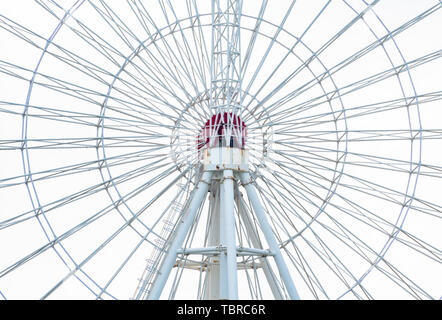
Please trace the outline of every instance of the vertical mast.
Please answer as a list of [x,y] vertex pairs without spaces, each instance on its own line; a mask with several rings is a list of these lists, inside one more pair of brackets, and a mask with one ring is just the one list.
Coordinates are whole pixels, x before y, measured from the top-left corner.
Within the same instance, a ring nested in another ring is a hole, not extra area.
[[[237,114],[240,108],[239,103],[241,100],[241,83],[240,79],[241,71],[240,42],[240,20],[243,0],[212,0],[212,45],[211,68],[211,79],[210,106],[215,114],[223,120],[223,114],[227,113],[229,116],[223,132],[224,140],[224,145],[228,145],[233,129],[233,115]],[[211,132],[211,137],[217,134],[220,124]],[[215,144],[215,139],[211,139],[211,145]]]

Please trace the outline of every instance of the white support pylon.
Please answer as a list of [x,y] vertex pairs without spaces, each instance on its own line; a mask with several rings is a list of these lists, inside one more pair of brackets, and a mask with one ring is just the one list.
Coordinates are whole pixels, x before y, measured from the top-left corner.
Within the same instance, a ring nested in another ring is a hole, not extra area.
[[195,216],[204,198],[207,194],[213,173],[209,171],[203,173],[202,177],[197,185],[193,196],[188,207],[175,231],[174,237],[158,271],[149,293],[146,299],[155,300],[159,299],[162,291],[175,262],[179,250],[182,246],[195,218]]
[[286,265],[278,244],[276,240],[272,230],[269,224],[264,210],[259,200],[258,196],[250,178],[250,174],[247,172],[241,172],[240,175],[242,184],[246,190],[247,194],[257,218],[260,225],[260,227],[263,232],[270,249],[274,256],[275,261],[279,272],[288,293],[291,299],[295,300],[299,300],[299,296],[288,269]]
[[[263,249],[262,245],[258,237],[258,233],[249,215],[246,211],[243,197],[238,188],[236,188],[235,200],[237,204],[238,212],[239,216],[242,220],[246,231],[251,243],[255,248],[259,249]],[[262,264],[262,269],[275,299],[278,300],[283,300],[283,295],[281,289],[276,280],[276,277],[273,271],[266,258],[262,257],[257,260]]]
[[[224,169],[215,174],[211,171],[204,172],[200,181],[197,185],[189,204],[172,238],[167,252],[163,259],[160,267],[149,292],[147,299],[159,299],[176,260],[178,253],[197,254],[204,252],[209,256],[206,279],[206,292],[204,296],[207,299],[219,299],[238,300],[238,277],[237,273],[238,267],[237,255],[235,211],[234,207],[235,199],[235,191],[238,187],[235,183],[234,171],[230,169]],[[242,184],[246,190],[251,205],[270,250],[263,250],[262,246],[257,237],[257,233],[246,213],[241,211],[241,200],[237,196],[238,212],[245,223],[247,235],[255,248],[248,249],[249,255],[259,255],[266,278],[276,299],[283,299],[282,290],[267,260],[268,256],[261,256],[262,252],[268,252],[274,259],[282,281],[290,299],[299,300],[299,296],[267,218],[249,174],[245,171],[238,171]],[[208,248],[184,249],[182,246],[205,196],[209,190],[209,185],[212,185],[210,201],[209,239]],[[239,253],[244,254],[243,250]]]
[[221,269],[224,270],[226,278],[222,281],[221,286],[227,286],[223,292],[227,295],[221,298],[232,300],[238,300],[237,267],[237,252],[236,248],[235,225],[234,198],[234,188],[233,184],[234,178],[232,170],[224,170],[221,186],[221,219],[222,245],[224,245],[226,249],[222,255],[225,255],[225,259],[220,260],[222,264],[225,263],[225,266],[221,265]]
[[[220,187],[219,183],[212,183],[210,191],[210,195],[208,237],[208,247],[215,247],[219,246],[221,242],[220,227]],[[208,257],[206,272],[206,286],[204,294],[204,298],[207,300],[219,300],[222,295],[223,295],[220,290],[221,275],[220,264],[220,257],[216,256]]]

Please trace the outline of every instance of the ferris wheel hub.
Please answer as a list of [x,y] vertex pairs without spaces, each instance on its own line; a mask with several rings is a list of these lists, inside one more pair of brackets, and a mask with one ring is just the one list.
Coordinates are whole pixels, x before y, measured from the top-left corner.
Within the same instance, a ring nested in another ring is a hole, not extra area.
[[249,158],[248,150],[246,149],[247,129],[245,124],[238,115],[231,112],[222,111],[212,115],[206,122],[198,136],[198,147],[201,162],[203,165],[203,171],[219,171],[224,170],[247,171]]

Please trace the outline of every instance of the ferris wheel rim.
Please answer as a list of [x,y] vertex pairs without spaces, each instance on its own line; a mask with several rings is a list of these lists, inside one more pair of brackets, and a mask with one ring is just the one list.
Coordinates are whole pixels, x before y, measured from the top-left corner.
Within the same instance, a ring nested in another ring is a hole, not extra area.
[[[408,76],[414,95],[407,95],[404,90],[402,81],[398,74],[397,79],[402,90],[402,97],[398,99],[407,102],[411,99],[417,111],[418,129],[415,129],[416,121],[412,121],[409,109],[407,107],[407,114],[409,126],[408,130],[413,137],[410,141],[410,156],[408,162],[410,170],[409,171],[405,191],[401,191],[396,188],[394,191],[403,195],[404,199],[402,206],[388,238],[382,248],[376,250],[376,259],[361,276],[355,279],[355,283],[350,286],[347,291],[340,295],[339,299],[343,298],[357,286],[364,281],[366,277],[384,258],[390,247],[396,240],[399,233],[403,232],[402,227],[406,219],[412,205],[416,198],[416,190],[421,171],[422,163],[422,154],[423,132],[420,110],[420,97],[417,92],[415,87],[413,78],[410,71],[410,62],[405,59],[403,53],[395,40],[395,32],[390,30],[376,14],[372,7],[379,1],[375,1],[370,5],[365,1],[367,5],[366,11],[372,11],[387,31],[387,37],[393,41],[396,49],[403,61],[402,69]],[[58,239],[54,232],[52,227],[47,218],[43,207],[40,203],[37,188],[32,178],[33,174],[31,167],[32,163],[27,143],[28,139],[28,121],[30,118],[28,111],[30,107],[30,100],[32,95],[35,79],[39,74],[38,70],[48,48],[52,43],[58,32],[63,26],[68,19],[72,17],[73,12],[83,4],[85,0],[77,0],[71,8],[67,10],[64,17],[59,23],[52,34],[48,39],[46,45],[36,66],[33,72],[33,76],[30,82],[22,120],[22,136],[23,146],[21,150],[23,171],[26,182],[26,186],[35,215],[40,223],[41,227],[49,242],[52,233],[55,239]],[[104,138],[105,125],[99,125],[106,120],[104,116],[107,108],[107,103],[114,85],[117,80],[119,75],[134,56],[136,56],[141,50],[146,49],[144,43],[149,39],[153,39],[156,35],[152,35],[146,40],[141,43],[133,52],[126,56],[126,60],[121,66],[117,73],[114,74],[113,80],[109,85],[107,94],[105,96],[105,102],[101,105],[100,116],[97,125],[97,159],[106,165],[99,167],[99,169],[102,181],[109,181],[126,207],[134,218],[138,220],[138,216],[125,201],[123,196],[119,191],[119,187],[115,183],[108,161],[106,154],[106,142]],[[334,175],[330,187],[328,188],[327,195],[323,196],[325,200],[311,220],[306,223],[299,232],[280,241],[279,245],[284,248],[297,237],[301,236],[304,231],[310,229],[310,227],[325,210],[336,193],[345,170],[346,160],[348,154],[349,131],[347,125],[346,107],[342,101],[340,92],[342,87],[335,84],[329,69],[322,63],[319,57],[315,58],[324,66],[325,70],[336,89],[335,93],[339,98],[344,116],[345,128],[345,133],[343,142],[345,143],[345,151],[339,151],[337,146],[336,159],[341,152],[345,153],[342,159],[342,166],[339,171],[337,168],[340,161],[336,161],[335,167],[332,171]],[[76,278],[82,282],[94,295],[96,290],[92,289],[97,287],[101,290],[100,297],[104,293],[114,298],[105,288],[101,288],[86,272],[79,268],[78,270],[85,275],[87,279],[91,281],[91,285],[83,283],[84,279]],[[63,253],[65,251],[66,257],[61,256],[54,245],[54,249],[63,263],[71,270],[67,261],[72,261],[76,266],[77,264],[74,259],[64,247],[61,241],[57,241]],[[162,28],[154,34],[161,34],[162,30],[169,29],[174,25],[178,25],[184,21],[202,17],[210,14],[195,14],[194,16],[178,20]],[[185,29],[194,28],[194,26],[187,26],[186,28],[172,31],[160,37],[164,38],[175,32],[183,31]],[[256,175],[254,180],[259,190],[259,186],[256,182],[260,178],[264,184],[263,176],[256,170],[255,171]],[[384,48],[385,54],[387,58],[391,63],[391,67],[394,69],[400,68],[392,62],[387,50]],[[154,230],[139,220],[140,223],[150,232],[161,238]],[[337,116],[330,104],[332,117],[335,119],[335,127],[337,122]],[[186,177],[191,180],[191,173],[187,176],[188,168],[185,173],[181,171],[181,177]],[[313,52],[299,38],[299,43],[309,50],[315,55],[317,51]],[[125,221],[130,222],[120,211],[118,206],[113,207],[118,211]],[[130,225],[131,228],[142,238],[147,238],[144,235]],[[261,22],[266,23],[277,27],[277,25],[261,18]],[[256,92],[253,96],[250,92],[251,100],[258,100]],[[116,203],[107,189],[105,190],[113,203]],[[249,15],[241,14],[242,16],[257,20],[257,18]],[[268,37],[260,31],[256,31],[257,36],[261,36]],[[376,42],[380,42],[382,38],[373,33],[376,38]],[[150,240],[146,240],[153,246],[159,248],[156,244]],[[362,18],[368,29],[370,29],[370,25]],[[312,72],[314,78],[318,81],[318,76]],[[340,130],[336,126],[336,137]],[[40,217],[45,220],[44,225],[40,221]],[[244,27],[240,30],[251,30]],[[326,90],[322,87],[324,94],[326,94]],[[290,34],[286,29],[281,30]],[[249,93],[246,89],[244,96]],[[105,178],[106,173],[110,178]],[[260,169],[256,165],[254,169]],[[103,174],[104,169],[108,172]],[[298,39],[294,35],[293,39]],[[274,41],[279,44],[279,40]],[[177,121],[182,121],[179,117]],[[193,97],[194,100],[199,97]],[[419,152],[416,154],[416,148]],[[296,53],[292,52],[296,57]],[[414,159],[418,157],[417,161]],[[416,135],[413,134],[417,131]]]
[[[105,97],[105,102],[103,103],[99,123],[102,120],[104,123],[103,115],[107,106],[107,102],[109,98],[109,95],[113,88],[115,81],[117,81],[119,75],[134,56],[137,55],[140,50],[146,49],[145,42],[154,38],[157,34],[161,34],[162,30],[171,29],[172,25],[178,25],[183,21],[198,18],[205,15],[209,15],[210,14],[197,15],[176,21],[162,28],[161,30],[159,30],[153,35],[144,41],[141,42],[140,45],[135,50],[127,56],[125,61],[120,68],[115,74],[112,82],[109,84],[109,88]],[[317,218],[323,212],[330,199],[335,194],[336,188],[339,186],[339,181],[343,171],[344,171],[344,166],[342,166],[336,185],[334,181],[330,187],[329,194],[332,186],[335,185],[334,190],[331,193],[330,197],[328,197],[328,193],[326,197],[328,200],[324,202],[323,206],[320,207],[315,215],[298,233],[283,242],[285,242],[284,247],[288,242],[299,236],[304,230],[309,229],[311,224],[313,224]],[[383,258],[379,255],[377,261],[369,267],[368,271],[352,286],[355,287],[370,271],[373,268],[377,265],[377,263]],[[103,161],[106,163],[106,168],[110,177],[109,181],[113,184],[121,199],[122,197],[114,183],[107,164],[107,158],[104,156]],[[388,239],[383,249],[379,251],[383,252],[382,256],[384,256],[392,242],[392,238]],[[49,47],[59,28],[64,24],[64,19],[59,24],[54,31],[53,37],[47,44]],[[77,1],[77,3],[73,5],[72,9],[77,9],[84,1]],[[105,144],[103,139],[101,141],[102,154],[105,155]],[[29,92],[28,91],[29,99],[32,91],[32,86],[34,79],[31,82],[29,87]],[[97,135],[99,130],[101,131],[101,138],[103,138],[103,127],[100,127],[97,125]],[[345,121],[346,124],[346,118],[345,118],[345,108],[341,100],[341,105]],[[309,48],[303,43],[302,40],[292,35],[294,38],[297,39],[304,47]],[[316,58],[324,67],[328,75],[330,70],[324,66],[318,57]],[[261,19],[264,22],[274,26],[277,26],[267,20]],[[129,206],[126,205],[123,198],[123,201],[125,205],[128,208],[132,215],[135,216]],[[340,100],[340,93],[339,90],[335,84],[335,87]],[[344,162],[347,154],[347,146],[344,152]],[[34,70],[34,76],[37,71],[40,63],[38,63],[36,69]],[[408,66],[404,58],[404,63],[406,64],[406,68],[409,74]],[[256,17],[245,15],[244,16],[252,19]],[[347,134],[345,136],[345,143],[347,145]],[[69,18],[70,14],[66,13],[66,18]],[[42,54],[41,58],[45,55],[46,49]],[[144,237],[134,229],[140,237]],[[345,294],[347,294],[351,289],[348,290],[347,292],[342,294],[343,297]],[[417,184],[417,177],[414,189],[415,190]],[[283,31],[290,34],[287,30],[282,29]],[[313,57],[316,54],[310,49],[309,50],[313,53]],[[252,95],[252,98],[256,99],[256,95]],[[257,32],[258,35],[263,35],[259,31]],[[170,34],[162,35],[161,37],[165,37]],[[29,102],[26,103],[26,108],[29,106]],[[28,150],[26,149],[27,158],[28,158]],[[413,199],[411,196],[410,206]],[[120,213],[125,220],[129,221]],[[388,31],[390,36],[392,32]],[[401,54],[402,54],[399,48],[397,48]],[[401,224],[406,220],[404,218]],[[334,82],[331,75],[330,78]],[[409,182],[407,183],[407,191]],[[178,32],[178,31],[174,31],[171,33]],[[387,57],[389,57],[387,52],[386,52]],[[34,184],[31,178],[31,183]],[[401,209],[401,214],[404,207]],[[97,149],[97,156],[98,156],[98,149]],[[400,79],[397,80],[401,83]],[[193,26],[187,28],[193,28]],[[392,38],[394,42],[394,36]],[[317,79],[317,76],[313,75]],[[412,81],[411,74],[410,79]],[[27,115],[26,115],[26,121],[27,121]],[[27,132],[27,126],[26,126],[26,132]],[[115,207],[119,211],[118,207]],[[383,251],[387,247],[387,250]],[[28,161],[28,166],[30,166]],[[101,173],[101,168],[100,168],[100,173]],[[409,179],[411,178],[411,173]],[[371,7],[368,7],[371,10]],[[417,105],[417,108],[420,107]],[[154,42],[153,40],[151,44]],[[279,43],[279,41],[275,41]],[[145,226],[149,230],[149,228]],[[78,3],[80,4],[77,6]],[[336,165],[339,163],[337,162]],[[376,39],[379,40],[379,38]],[[409,206],[406,207],[409,208]],[[69,255],[68,252],[66,252]]]

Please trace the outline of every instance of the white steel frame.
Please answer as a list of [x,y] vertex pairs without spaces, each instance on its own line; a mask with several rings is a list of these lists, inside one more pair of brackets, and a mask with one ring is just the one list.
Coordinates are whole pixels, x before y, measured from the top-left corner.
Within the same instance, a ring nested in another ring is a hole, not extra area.
[[[421,10],[403,18],[393,29],[378,15],[384,1],[338,1],[347,17],[330,35],[311,48],[307,44],[335,3],[329,0],[313,3],[311,20],[292,32],[288,26],[303,4],[295,0],[285,0],[285,11],[273,22],[266,17],[272,2],[261,0],[252,17],[244,0],[212,0],[207,9],[197,0],[160,0],[152,2],[163,16],[157,18],[142,0],[123,2],[127,12],[117,10],[106,0],[77,0],[67,7],[62,1],[38,0],[34,4],[56,21],[55,29],[47,36],[0,12],[0,35],[9,35],[37,52],[32,66],[0,55],[0,79],[11,92],[23,86],[25,93],[13,98],[8,90],[0,90],[0,122],[7,129],[9,119],[18,119],[19,124],[0,137],[0,158],[6,170],[0,171],[0,194],[7,210],[0,210],[0,235],[5,243],[23,244],[23,252],[4,246],[0,255],[0,299],[34,293],[19,272],[26,273],[26,267],[51,255],[59,262],[53,285],[36,294],[44,299],[58,295],[73,280],[95,299],[117,299],[114,287],[143,248],[151,249],[133,299],[174,298],[185,268],[199,271],[198,299],[239,299],[239,273],[253,274],[256,283],[248,279],[251,298],[261,299],[260,279],[265,279],[274,299],[337,298],[374,299],[385,292],[376,292],[379,284],[394,287],[402,298],[440,299],[434,280],[430,281],[423,276],[442,273],[442,246],[433,230],[442,218],[442,203],[431,193],[440,187],[442,167],[438,157],[431,158],[432,144],[442,141],[442,129],[437,125],[425,127],[436,112],[427,110],[442,100],[440,85],[422,82],[422,71],[440,68],[442,49],[432,47],[409,58],[400,44],[418,24],[436,30],[442,6],[441,0],[428,1]],[[239,167],[223,162],[204,165],[204,151],[215,149],[218,127],[212,129],[210,143],[201,150],[195,147],[194,139],[211,115],[221,116],[229,115],[218,153],[228,153],[231,135],[243,136],[233,124],[235,115],[245,122],[251,139],[238,154],[247,153],[249,162]],[[136,236],[135,244],[127,246],[103,282],[97,281],[96,271],[88,269],[113,243],[123,239],[128,229]],[[357,28],[364,29],[367,42],[326,62],[328,50]],[[105,232],[90,249],[88,237],[82,255],[72,249],[70,241],[93,227]],[[353,72],[344,83],[342,73],[373,55],[384,60],[361,76]],[[208,218],[205,246],[193,246],[192,240],[204,213]],[[101,230],[101,221],[114,215],[120,220],[111,230]],[[401,264],[409,256],[418,257],[414,274]],[[395,119],[390,125],[377,127],[371,116],[381,122],[386,114]],[[106,33],[86,20],[91,12]],[[80,50],[64,38],[68,34],[87,50]],[[382,90],[385,82],[395,89],[390,97]],[[54,222],[62,213],[72,225]],[[354,99],[370,89],[369,101]],[[431,231],[419,233],[421,218]],[[374,275],[385,280],[372,285]],[[347,261],[347,254],[356,261],[355,266]],[[328,279],[335,281],[333,289],[328,288]],[[72,189],[59,187],[65,180]],[[95,208],[94,196],[103,201]],[[390,149],[402,151],[401,155],[389,153]],[[193,256],[204,257],[202,261],[191,260]],[[275,58],[270,71],[265,67]],[[27,232],[13,233],[21,227]]]

